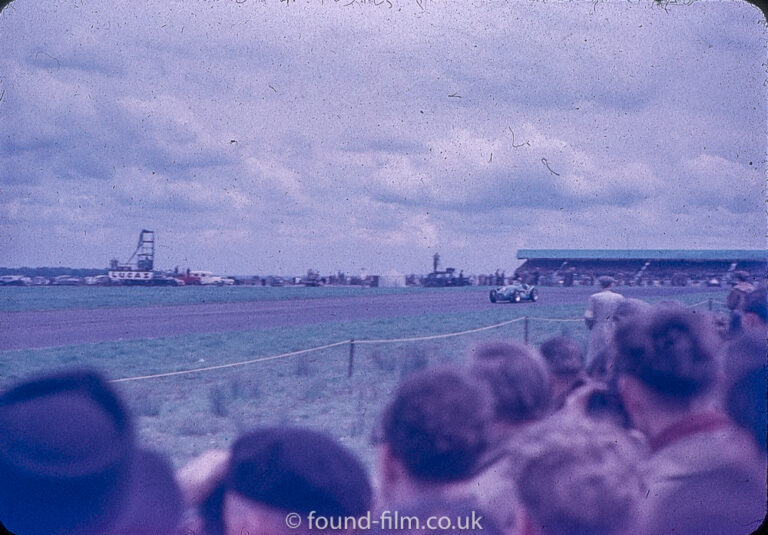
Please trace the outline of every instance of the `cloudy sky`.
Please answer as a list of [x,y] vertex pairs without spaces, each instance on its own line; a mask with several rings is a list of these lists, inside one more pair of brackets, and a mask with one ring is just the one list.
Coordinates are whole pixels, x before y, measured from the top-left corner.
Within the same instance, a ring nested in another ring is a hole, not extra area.
[[470,273],[514,268],[517,248],[764,248],[766,244],[766,57],[768,30],[758,9],[741,1],[699,1],[661,6],[648,0],[579,2],[392,0],[233,0],[134,2],[15,0],[0,16],[0,266],[106,267],[111,257],[127,260],[143,227],[157,231],[157,268],[188,267],[232,274],[299,274],[312,267],[323,272],[429,272],[433,253],[439,252],[444,263]]

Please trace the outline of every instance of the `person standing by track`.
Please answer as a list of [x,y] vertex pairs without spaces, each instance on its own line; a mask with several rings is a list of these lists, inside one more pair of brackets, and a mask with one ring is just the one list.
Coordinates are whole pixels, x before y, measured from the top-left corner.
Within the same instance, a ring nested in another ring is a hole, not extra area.
[[591,374],[593,365],[604,351],[609,350],[614,330],[614,314],[619,304],[625,298],[620,294],[611,290],[615,280],[608,276],[601,276],[598,280],[602,290],[589,297],[588,305],[584,315],[586,326],[590,330],[589,341],[585,361],[586,370]]

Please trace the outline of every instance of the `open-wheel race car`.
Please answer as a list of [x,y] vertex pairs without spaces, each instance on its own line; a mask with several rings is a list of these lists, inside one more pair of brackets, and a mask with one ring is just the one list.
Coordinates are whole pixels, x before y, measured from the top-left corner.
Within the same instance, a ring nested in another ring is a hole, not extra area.
[[523,300],[534,302],[538,300],[538,291],[533,285],[529,285],[518,281],[515,281],[508,285],[499,287],[490,291],[489,297],[491,302],[494,303],[501,301],[505,301],[513,303],[517,303]]

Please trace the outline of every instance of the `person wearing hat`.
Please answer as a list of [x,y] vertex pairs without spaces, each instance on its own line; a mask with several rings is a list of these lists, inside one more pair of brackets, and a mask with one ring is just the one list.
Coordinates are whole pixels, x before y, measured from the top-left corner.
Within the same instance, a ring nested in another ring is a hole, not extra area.
[[119,398],[99,374],[85,370],[75,370],[43,376],[23,383],[0,395],[0,520],[7,530],[20,535],[60,535],[76,533],[80,535],[136,535],[174,532],[181,514],[181,496],[166,458],[153,452],[140,449],[136,446],[132,424]]
[[[199,510],[204,532],[208,535],[232,535],[244,533],[270,535],[319,532],[326,530],[323,520],[356,518],[366,515],[372,504],[372,492],[367,473],[358,459],[329,436],[319,432],[296,427],[272,427],[253,430],[241,435],[228,453],[212,451],[181,471],[180,476],[188,501],[199,501]],[[333,532],[346,532],[342,529]]]
[[587,328],[590,330],[588,346],[585,358],[585,368],[591,375],[594,363],[602,356],[603,352],[609,350],[614,330],[614,315],[619,304],[625,298],[611,289],[615,280],[608,276],[602,276],[597,278],[602,290],[590,296],[584,317]]

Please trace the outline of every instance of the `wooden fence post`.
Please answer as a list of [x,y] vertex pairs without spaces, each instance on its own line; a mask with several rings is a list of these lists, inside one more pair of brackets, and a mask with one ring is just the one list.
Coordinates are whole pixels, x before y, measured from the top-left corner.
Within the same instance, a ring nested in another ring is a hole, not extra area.
[[525,344],[528,344],[529,336],[529,317],[525,315],[524,322],[524,340]]
[[348,377],[351,377],[353,373],[354,357],[354,339],[351,339],[350,342],[349,358],[348,365]]

